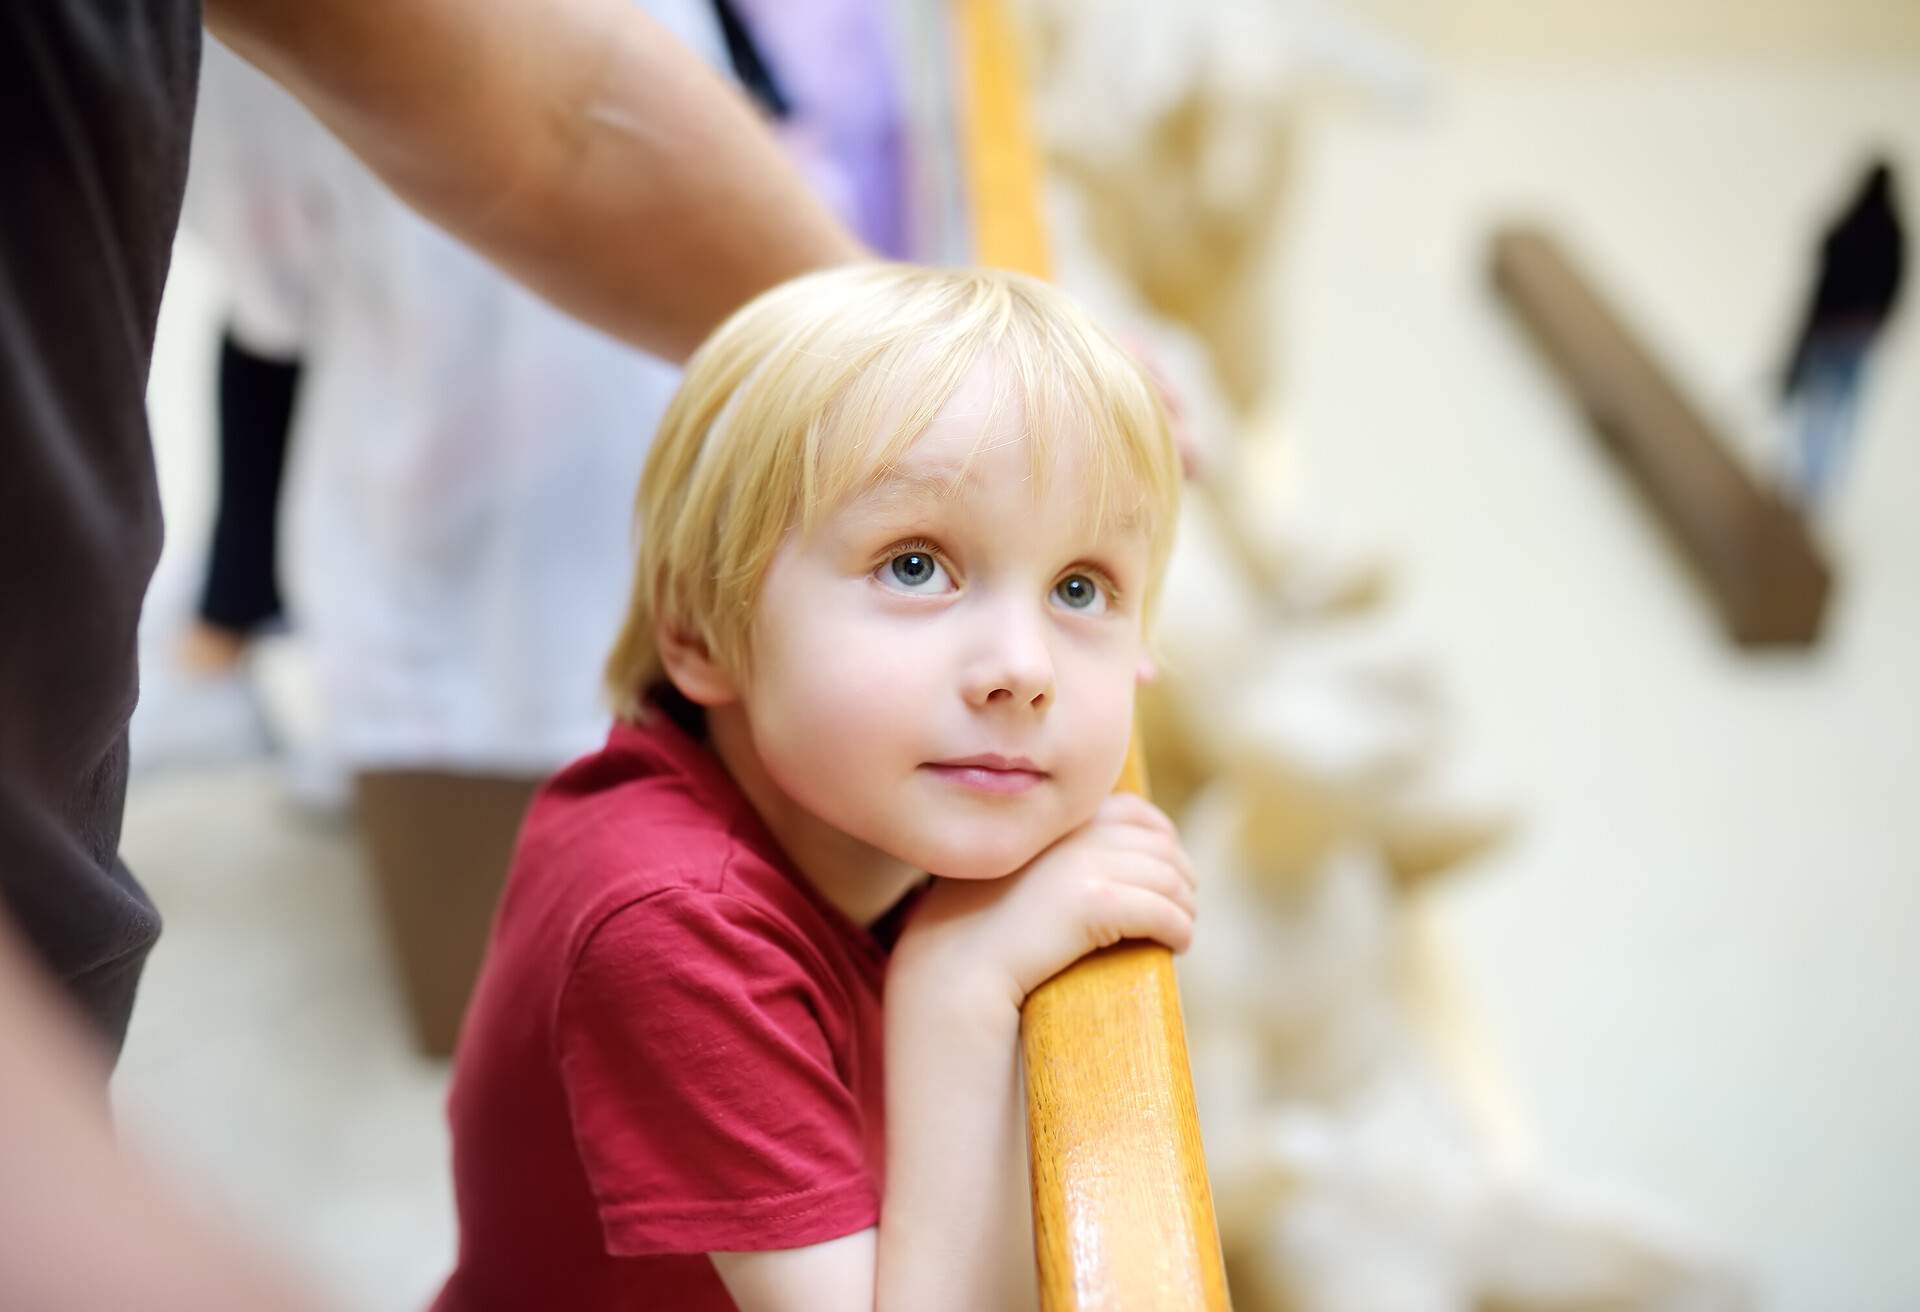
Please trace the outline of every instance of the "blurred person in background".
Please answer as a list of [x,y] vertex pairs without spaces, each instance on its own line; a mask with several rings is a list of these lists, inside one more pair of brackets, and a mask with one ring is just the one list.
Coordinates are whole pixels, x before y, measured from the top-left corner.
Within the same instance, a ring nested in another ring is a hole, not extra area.
[[1809,305],[1782,376],[1782,398],[1791,408],[1795,446],[1788,460],[1788,486],[1793,497],[1810,513],[1826,507],[1851,445],[1868,360],[1897,303],[1904,275],[1905,244],[1889,162],[1879,159],[1870,166],[1849,206],[1830,226],[1822,239],[1815,284]]
[[279,626],[284,620],[277,557],[277,509],[300,373],[299,357],[251,345],[252,337],[236,320],[223,330],[219,347],[218,412],[218,512],[213,525],[206,572],[194,619],[181,650],[181,660],[194,672],[215,675],[236,671],[255,637]]
[[314,246],[318,199],[303,183],[322,133],[295,100],[211,41],[203,54],[191,167],[181,215],[182,230],[205,241],[219,264],[225,295],[215,383],[215,497],[211,525],[192,613],[183,620],[149,605],[142,617],[142,691],[130,725],[130,772],[135,776],[154,768],[218,764],[266,752],[274,737],[253,684],[253,656],[263,639],[285,628],[279,539],[282,486],[300,394],[301,358],[312,331],[314,289],[302,256]]
[[[2,513],[11,640],[0,654],[10,704],[0,750],[0,874],[11,916],[111,1049],[117,1049],[159,917],[116,855],[126,773],[126,719],[135,699],[134,626],[159,545],[159,514],[143,399],[154,325],[178,214],[200,45],[198,4],[128,7],[100,3],[9,9],[4,96],[22,130],[9,145],[23,186],[3,221],[8,314],[0,324],[10,474]],[[432,5],[335,0],[322,8],[229,0],[214,11],[238,44],[296,86],[399,190],[478,242],[535,285],[637,345],[677,355],[748,294],[798,271],[863,252],[806,192],[735,94],[623,0],[583,0],[444,11]]]
[[[403,207],[280,90],[219,46],[208,47],[185,225],[208,239],[228,276],[245,352],[223,352],[221,496],[202,606],[181,645],[187,667],[151,680],[132,731],[136,768],[187,744],[214,758],[245,751],[260,720],[238,657],[245,631],[209,622],[206,601],[234,591],[257,613],[273,598],[278,469],[290,408],[271,410],[256,394],[295,366],[253,362],[253,352],[305,360],[286,516],[288,597],[319,680],[321,741],[291,745],[292,787],[309,803],[345,789],[324,776],[345,770],[421,1049],[450,1054],[521,815],[537,783],[605,738],[609,717],[597,698],[598,668],[614,638],[628,580],[631,488],[677,371],[560,315]],[[761,7],[718,0],[648,0],[640,5],[710,64],[738,77],[818,190],[871,246],[897,253],[904,225],[888,60],[872,0],[841,0],[776,24]],[[233,406],[235,375],[255,389]]]

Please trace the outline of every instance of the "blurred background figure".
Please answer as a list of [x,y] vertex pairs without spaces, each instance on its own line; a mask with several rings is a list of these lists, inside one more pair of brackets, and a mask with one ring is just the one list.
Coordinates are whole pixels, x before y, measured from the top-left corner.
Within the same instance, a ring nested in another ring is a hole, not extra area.
[[[254,331],[242,326],[244,295],[235,289],[235,314],[220,335],[216,395],[216,507],[197,603],[180,631],[168,630],[169,646],[144,661],[142,696],[132,720],[132,770],[137,773],[168,766],[204,766],[253,757],[271,749],[275,739],[252,677],[250,659],[263,639],[284,632],[284,610],[279,588],[278,509],[301,369],[296,347],[256,346]],[[308,800],[327,806],[338,802],[339,784],[323,774],[311,778]]]
[[277,508],[300,373],[298,356],[283,358],[249,346],[237,325],[229,325],[220,343],[219,388],[219,503],[208,553],[208,564],[199,606],[183,644],[182,661],[194,671],[215,676],[236,669],[257,635],[280,624],[284,616],[278,585]]
[[[231,307],[219,365],[217,512],[196,610],[186,622],[162,609],[150,616],[148,681],[132,736],[140,767],[240,759],[275,745],[294,800],[327,815],[351,812],[370,867],[418,1045],[429,1054],[450,1054],[522,811],[540,780],[605,737],[597,680],[630,580],[630,502],[650,437],[678,373],[559,313],[403,205],[276,86],[216,44],[208,46],[186,225],[217,252]],[[657,0],[644,6],[712,64],[738,76],[823,197],[879,251],[900,254],[905,224],[888,64],[870,3],[821,4],[795,22],[782,7],[735,0]],[[298,636],[251,654],[257,636],[280,621],[283,583]]]
[[[16,110],[21,208],[8,207],[4,263],[9,462],[5,520],[10,568],[5,767],[0,770],[0,897],[0,1306],[256,1308],[294,1304],[145,1185],[143,1174],[116,1144],[104,1097],[160,919],[119,853],[128,773],[128,717],[137,695],[136,629],[162,542],[156,447],[142,406],[181,205],[203,36],[198,2],[143,7],[75,4],[10,11],[6,87]],[[208,5],[207,18],[301,89],[403,191],[561,300],[626,339],[678,356],[747,295],[800,271],[860,258],[864,251],[807,191],[740,99],[665,30],[614,0],[450,10],[428,4],[363,4],[296,16],[270,5]],[[254,939],[243,933],[198,961],[218,984],[166,1050],[191,1064],[197,1036],[228,1039]],[[207,1098],[255,1151],[242,1123],[250,1111],[285,1101],[237,1097],[231,1070],[194,1067]],[[225,842],[259,818],[215,788],[205,830]],[[589,164],[561,125],[600,119]],[[632,123],[673,122],[684,136],[624,131]],[[630,238],[640,215],[657,229],[644,244]],[[442,55],[466,80],[431,76]],[[594,77],[613,57],[626,77]]]
[[[299,798],[338,811],[351,796],[420,1045],[448,1052],[519,814],[538,778],[598,740],[603,722],[589,690],[625,584],[627,495],[675,373],[553,310],[401,204],[276,86],[221,48],[209,45],[186,223],[218,252],[242,346],[222,351],[219,504],[199,611],[177,640],[152,616],[158,660],[133,735],[136,758],[149,761],[208,708],[257,700],[243,649],[284,588],[298,637],[264,656],[312,691],[304,719],[282,718],[277,733]],[[265,350],[301,365],[256,363]],[[282,498],[277,452],[289,453]]]
[[1905,241],[1889,162],[1877,159],[1866,172],[1853,199],[1823,236],[1812,298],[1782,375],[1782,396],[1793,411],[1795,446],[1789,460],[1787,484],[1797,501],[1810,513],[1823,509],[1835,489],[1852,442],[1868,361],[1899,299],[1905,267]]
[[[323,136],[295,101],[216,43],[209,43],[183,227],[220,252],[224,297],[214,388],[215,479],[211,522],[185,614],[165,600],[142,627],[142,694],[130,729],[133,772],[173,766],[204,766],[259,756],[275,745],[251,661],[262,639],[285,631],[280,554],[280,500],[299,394],[301,357],[316,329],[312,262],[319,252],[322,195],[315,170]],[[341,786],[322,780],[321,802],[338,802]]]

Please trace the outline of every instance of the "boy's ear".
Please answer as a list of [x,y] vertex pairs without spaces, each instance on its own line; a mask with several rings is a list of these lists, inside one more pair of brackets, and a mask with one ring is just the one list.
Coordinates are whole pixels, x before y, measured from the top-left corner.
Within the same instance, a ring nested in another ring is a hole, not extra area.
[[1136,674],[1138,684],[1145,684],[1153,682],[1158,676],[1159,672],[1157,665],[1151,657],[1142,655]]
[[656,643],[665,672],[676,689],[692,703],[705,707],[717,707],[738,700],[739,692],[736,681],[715,661],[703,636],[675,630],[664,624],[656,625]]

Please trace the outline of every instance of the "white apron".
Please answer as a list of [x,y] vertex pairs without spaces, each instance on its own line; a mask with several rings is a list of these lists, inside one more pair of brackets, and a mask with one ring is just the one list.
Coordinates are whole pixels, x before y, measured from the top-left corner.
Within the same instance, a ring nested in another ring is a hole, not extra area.
[[[329,753],[347,769],[415,768],[502,774],[542,774],[600,743],[607,728],[598,675],[623,613],[631,574],[631,507],[641,465],[678,373],[553,310],[401,204],[276,86],[209,41],[194,169],[184,221],[213,245],[231,278],[235,335],[256,351],[304,360],[282,509],[282,585],[290,615],[314,662]],[[708,4],[655,2],[646,7],[718,66],[724,55]]]

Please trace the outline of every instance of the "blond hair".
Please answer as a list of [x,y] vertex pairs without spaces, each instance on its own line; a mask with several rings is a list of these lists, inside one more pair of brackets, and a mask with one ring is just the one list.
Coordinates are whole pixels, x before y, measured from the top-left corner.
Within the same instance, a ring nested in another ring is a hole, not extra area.
[[1084,447],[1096,509],[1143,517],[1151,543],[1148,614],[1171,547],[1181,472],[1156,388],[1123,350],[1062,292],[1034,279],[999,271],[866,263],[814,273],[773,288],[734,313],[695,354],[661,422],[637,494],[638,563],[626,620],[604,672],[615,714],[637,720],[647,691],[665,675],[655,636],[659,624],[703,640],[711,657],[732,675],[747,671],[751,623],[761,583],[785,535],[808,532],[820,516],[888,470],[920,436],[979,361],[992,360],[996,405],[1018,403],[1037,479],[1064,440]]

